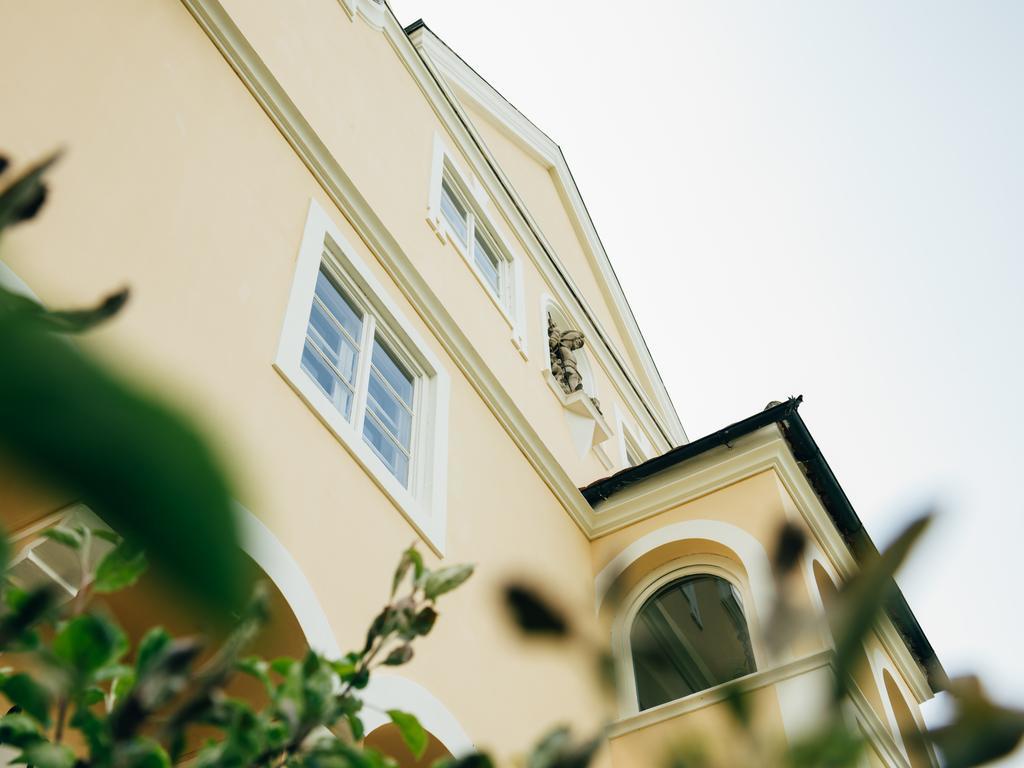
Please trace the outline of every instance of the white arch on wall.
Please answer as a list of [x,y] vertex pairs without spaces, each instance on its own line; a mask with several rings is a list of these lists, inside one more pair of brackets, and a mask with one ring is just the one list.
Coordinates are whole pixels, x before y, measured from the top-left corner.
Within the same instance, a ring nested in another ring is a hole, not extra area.
[[773,608],[775,597],[775,590],[770,560],[766,551],[759,541],[748,532],[732,524],[713,520],[699,519],[673,523],[651,532],[631,543],[610,561],[598,574],[595,580],[596,606],[599,610],[605,597],[617,578],[632,564],[648,553],[666,544],[693,539],[704,539],[720,543],[735,553],[746,571],[756,614],[759,619],[769,616]]
[[903,737],[884,679],[884,673],[888,672],[905,704],[914,720],[916,728],[922,732],[927,730],[915,698],[910,693],[902,676],[889,658],[881,648],[873,647],[868,657],[873,680],[885,711],[886,720],[895,742],[910,764],[909,751]]
[[[235,508],[240,531],[241,547],[274,583],[291,609],[311,648],[322,654],[337,658],[342,655],[326,614],[305,574],[288,550],[265,524],[245,507],[236,503]],[[414,714],[425,728],[455,757],[474,751],[475,747],[458,720],[429,690],[414,681],[395,675],[373,677],[363,693],[364,700],[373,707],[364,710],[363,719],[368,733],[389,721],[386,709],[400,709]]]

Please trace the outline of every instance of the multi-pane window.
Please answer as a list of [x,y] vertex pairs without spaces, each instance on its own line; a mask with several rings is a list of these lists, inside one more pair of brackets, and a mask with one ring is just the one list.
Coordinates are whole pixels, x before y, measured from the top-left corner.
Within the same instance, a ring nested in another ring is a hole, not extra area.
[[714,575],[702,574],[677,579],[660,588],[643,604],[630,629],[630,643],[639,710],[644,710],[726,682],[755,671],[755,663],[739,594],[731,583]]
[[509,262],[500,253],[494,242],[494,238],[488,233],[479,218],[465,201],[455,185],[446,175],[442,180],[440,208],[449,230],[491,292],[498,300],[501,306],[507,310],[511,307],[511,292],[509,282]]
[[416,377],[403,362],[384,338],[373,315],[363,310],[353,294],[343,289],[321,266],[317,278],[301,361],[302,368],[313,380],[347,421],[361,433],[365,442],[403,486],[409,486],[415,418]]

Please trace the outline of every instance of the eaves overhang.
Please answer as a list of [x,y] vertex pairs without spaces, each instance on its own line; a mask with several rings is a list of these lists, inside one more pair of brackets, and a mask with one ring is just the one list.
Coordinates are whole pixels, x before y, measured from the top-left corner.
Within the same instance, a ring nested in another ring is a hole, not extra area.
[[[706,454],[713,449],[730,446],[733,442],[773,424],[778,426],[793,456],[846,546],[858,565],[878,557],[877,549],[798,411],[802,395],[770,406],[764,410],[704,437],[676,448],[636,466],[628,468],[592,483],[581,489],[586,500],[595,507],[619,493]],[[898,586],[894,584],[885,607],[886,612],[912,655],[924,670],[933,694],[945,689],[948,678],[931,644]]]

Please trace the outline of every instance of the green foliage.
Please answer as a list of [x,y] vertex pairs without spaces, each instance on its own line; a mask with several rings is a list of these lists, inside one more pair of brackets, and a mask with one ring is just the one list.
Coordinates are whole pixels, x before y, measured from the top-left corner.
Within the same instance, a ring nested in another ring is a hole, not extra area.
[[398,729],[403,740],[413,755],[417,760],[422,757],[428,745],[428,736],[419,721],[414,715],[395,709],[390,709],[387,713],[392,722]]

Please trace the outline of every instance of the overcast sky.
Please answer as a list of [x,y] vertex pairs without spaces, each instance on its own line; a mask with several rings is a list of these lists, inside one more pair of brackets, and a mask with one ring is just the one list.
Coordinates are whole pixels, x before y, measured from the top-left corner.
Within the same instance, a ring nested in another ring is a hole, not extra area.
[[769,401],[803,393],[802,414],[877,544],[884,545],[924,504],[938,502],[942,517],[899,583],[950,674],[976,669],[999,697],[1024,705],[1021,598],[1024,523],[1021,481],[1024,381],[1021,342],[1024,314],[1024,3],[927,1],[877,2],[666,0],[661,2],[389,0],[404,25],[421,17],[486,79],[561,145],[691,439],[758,411]]

